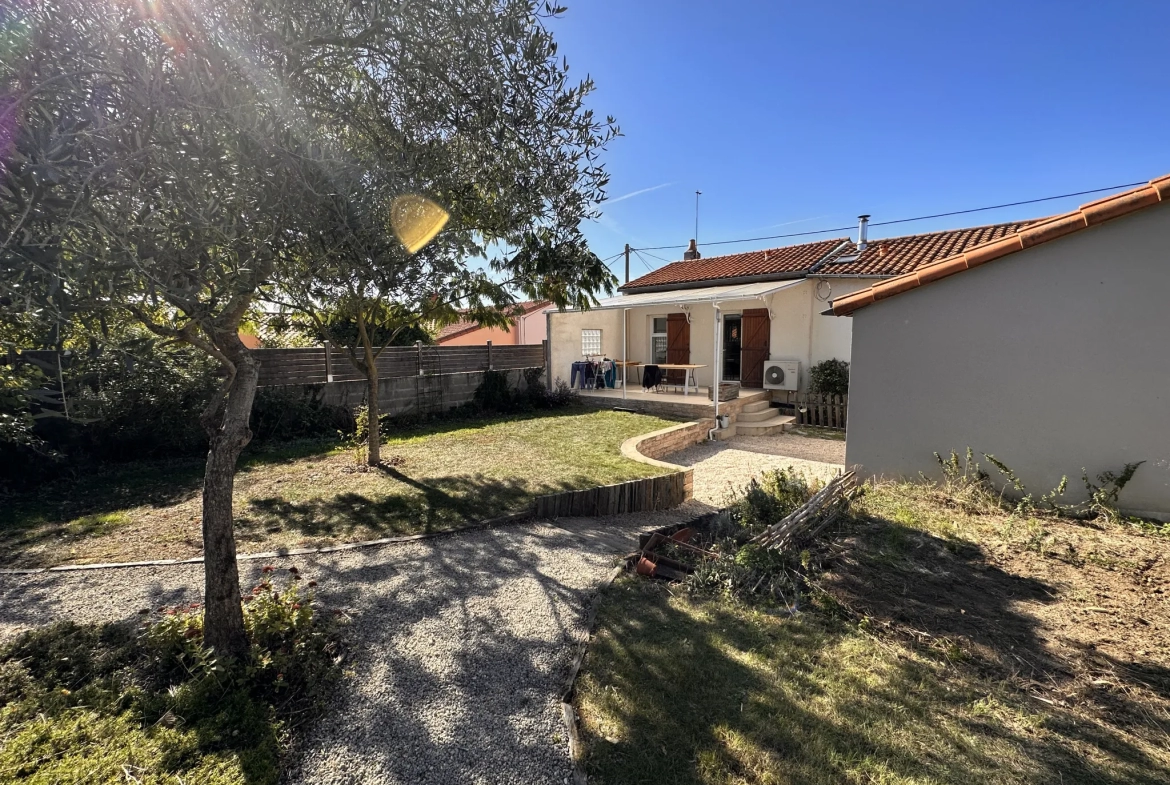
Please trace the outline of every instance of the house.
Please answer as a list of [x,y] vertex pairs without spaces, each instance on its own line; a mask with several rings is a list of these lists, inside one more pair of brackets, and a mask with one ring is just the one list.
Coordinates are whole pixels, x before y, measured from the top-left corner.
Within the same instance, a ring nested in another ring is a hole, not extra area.
[[483,345],[490,341],[495,345],[508,345],[541,344],[547,337],[544,311],[554,306],[548,301],[529,301],[516,304],[512,309],[513,317],[509,328],[485,327],[471,320],[460,321],[442,328],[436,336],[436,343],[440,345]]
[[[549,376],[571,381],[573,364],[590,354],[647,364],[695,364],[694,383],[702,390],[697,397],[692,389],[686,403],[706,405],[708,392],[714,381],[739,383],[744,391],[760,391],[766,408],[768,398],[782,401],[807,388],[807,367],[827,359],[851,359],[851,321],[821,314],[830,300],[869,288],[875,279],[890,278],[981,244],[1013,234],[1023,225],[1011,223],[868,241],[868,216],[860,217],[857,239],[842,237],[777,248],[703,258],[693,243],[684,257],[620,287],[620,296],[606,299],[587,311],[549,312]],[[764,363],[769,360],[796,361],[800,368],[785,386],[792,389],[764,392]],[[635,367],[620,394],[606,390],[586,394],[630,399],[640,397],[640,369]],[[749,426],[744,432],[764,434],[777,430],[773,419],[768,427]],[[672,372],[667,380],[681,384],[682,371]],[[670,415],[661,406],[638,408]],[[766,412],[751,416],[752,421],[767,421]],[[670,396],[677,406],[682,396]]]
[[833,296],[829,312],[853,326],[847,461],[870,475],[897,477],[940,472],[933,453],[990,453],[1009,466],[1037,498],[1069,477],[1070,498],[1083,497],[1082,468],[1093,481],[1101,472],[1120,472],[1125,464],[1143,462],[1119,498],[1122,508],[1134,514],[1170,520],[1170,225],[1170,175],[1135,189],[1091,202],[1072,212],[1041,220],[869,286]]

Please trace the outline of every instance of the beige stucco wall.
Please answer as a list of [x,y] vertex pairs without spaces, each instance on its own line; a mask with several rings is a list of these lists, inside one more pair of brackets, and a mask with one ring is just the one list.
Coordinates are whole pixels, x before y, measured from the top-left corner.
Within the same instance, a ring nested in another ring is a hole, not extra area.
[[1004,460],[1038,496],[1069,475],[1071,498],[1080,491],[1082,466],[1091,474],[1120,469],[1127,462],[1145,461],[1120,498],[1125,509],[1170,519],[1170,312],[1170,206],[1158,206],[1016,254],[861,309],[854,316],[847,461],[880,476],[916,476],[919,471],[938,474],[932,452],[964,451],[968,446]]
[[[722,302],[720,307],[722,314],[739,314],[748,309],[767,307],[771,316],[770,359],[798,359],[802,364],[802,388],[806,383],[809,364],[832,358],[850,360],[851,321],[820,315],[829,305],[815,296],[816,281],[808,280],[781,290],[764,299]],[[552,346],[554,374],[563,374],[567,381],[571,362],[579,359],[580,329],[590,327],[602,327],[603,313],[609,315],[618,332],[611,343],[603,326],[603,337],[609,356],[620,360],[621,310],[607,311],[552,313],[553,333]],[[696,382],[705,388],[713,383],[714,309],[709,303],[691,303],[690,363],[707,365],[696,371]],[[679,306],[663,305],[630,309],[628,320],[628,357],[632,360],[644,361],[649,360],[653,319],[682,311]],[[832,279],[831,284],[833,296],[855,291],[873,282],[861,279]]]
[[602,329],[602,352],[613,358],[620,358],[622,329],[621,311],[609,310],[594,310],[583,312],[551,312],[550,358],[551,368],[549,375],[551,382],[560,379],[570,382],[572,363],[583,359],[581,352],[581,330],[586,329]]

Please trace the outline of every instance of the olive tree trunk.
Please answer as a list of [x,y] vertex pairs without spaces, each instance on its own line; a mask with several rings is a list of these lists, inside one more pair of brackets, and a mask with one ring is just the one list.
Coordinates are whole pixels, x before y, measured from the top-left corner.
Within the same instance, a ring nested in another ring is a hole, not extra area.
[[233,499],[234,477],[238,457],[252,437],[249,422],[258,379],[258,364],[249,351],[241,345],[226,353],[236,368],[204,415],[204,426],[208,433],[210,444],[206,463],[203,496],[202,526],[205,572],[204,643],[223,659],[237,659],[246,653],[248,645],[244,627],[234,533]]
[[367,464],[371,466],[378,466],[380,462],[380,450],[381,444],[380,429],[379,389],[377,364],[371,348],[367,345],[365,349],[365,369],[367,380],[367,401],[368,429]]

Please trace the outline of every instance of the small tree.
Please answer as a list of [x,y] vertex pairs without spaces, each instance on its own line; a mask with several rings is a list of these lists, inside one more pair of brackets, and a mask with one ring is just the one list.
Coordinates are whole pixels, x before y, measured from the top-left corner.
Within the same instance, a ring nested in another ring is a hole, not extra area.
[[849,362],[833,358],[821,362],[809,367],[809,386],[810,392],[823,395],[847,395],[849,384]]
[[[39,322],[125,311],[159,336],[198,348],[221,364],[224,381],[201,418],[210,440],[203,492],[205,642],[224,658],[246,651],[233,528],[232,492],[237,458],[250,439],[249,423],[259,364],[239,339],[239,328],[261,294],[276,283],[319,300],[299,303],[307,310],[330,307],[357,320],[367,307],[425,316],[431,306],[451,308],[453,293],[480,301],[488,277],[467,269],[461,262],[497,239],[542,238],[506,262],[523,273],[520,289],[550,288],[558,302],[583,298],[612,279],[574,234],[573,216],[589,215],[605,184],[597,150],[616,131],[581,107],[590,83],[569,87],[538,9],[557,10],[525,0],[439,0],[393,4],[315,0],[160,0],[151,3],[33,0],[3,8],[0,72],[0,309],[21,309]],[[405,193],[428,193],[445,205],[475,205],[453,213],[458,230],[431,256],[394,249],[382,208]],[[322,226],[342,245],[319,254]],[[581,274],[553,261],[572,256],[588,268]],[[354,205],[369,204],[358,223],[346,223]],[[366,329],[363,350],[376,345]]]
[[[373,83],[319,67],[321,41],[289,52],[316,113],[354,119],[347,132],[347,150],[356,157],[329,172],[328,199],[319,203],[313,231],[304,236],[295,265],[282,269],[270,298],[282,307],[308,315],[318,330],[339,346],[367,380],[368,462],[380,462],[377,359],[401,334],[419,324],[468,318],[490,327],[507,325],[514,292],[562,305],[587,306],[598,291],[611,291],[615,278],[586,245],[579,231],[581,221],[594,216],[608,178],[596,156],[617,131],[611,118],[599,122],[583,103],[594,87],[589,79],[573,86],[539,11],[559,13],[541,2],[471,2],[431,2],[445,13],[417,21],[415,5],[401,7],[402,19],[368,19],[348,5],[334,11],[337,26],[379,30],[372,38],[330,37],[328,47],[361,51],[364,67],[387,77]],[[419,250],[387,233],[388,222],[399,236],[420,234],[400,225],[416,211],[427,221],[436,202],[449,218],[443,233]],[[436,37],[425,51],[403,47],[396,38],[412,26],[437,24],[449,35]]]

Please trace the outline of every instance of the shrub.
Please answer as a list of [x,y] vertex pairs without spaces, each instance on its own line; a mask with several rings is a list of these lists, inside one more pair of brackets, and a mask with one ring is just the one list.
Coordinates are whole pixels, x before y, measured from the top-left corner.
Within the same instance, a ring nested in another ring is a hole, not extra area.
[[214,785],[278,782],[280,757],[290,729],[315,713],[338,674],[338,641],[335,630],[320,620],[312,596],[297,589],[295,572],[283,591],[272,584],[270,568],[245,607],[245,621],[251,643],[248,659],[229,668],[202,647],[202,617],[198,606],[163,609],[160,621],[148,622],[141,636],[126,624],[90,625],[63,623],[26,633],[0,652],[0,774],[0,781],[75,782],[196,782]]
[[69,451],[100,460],[126,460],[196,454],[205,450],[207,441],[199,418],[218,385],[218,366],[200,353],[164,350],[150,341],[129,344],[79,360],[70,371],[78,390],[71,402],[73,413],[85,423],[78,430]]
[[1006,510],[1016,515],[1025,517],[1040,514],[1050,514],[1081,519],[1106,518],[1116,523],[1123,518],[1117,507],[1119,496],[1144,461],[1125,464],[1120,473],[1106,471],[1098,474],[1096,484],[1090,480],[1086,470],[1082,469],[1082,477],[1088,496],[1086,500],[1073,504],[1060,503],[1068,485],[1068,476],[1063,477],[1056,487],[1045,493],[1037,500],[1011,468],[993,454],[981,454],[1000,473],[1005,482],[998,490],[990,477],[975,460],[973,451],[969,446],[962,460],[953,450],[947,458],[936,452],[934,456],[942,470],[941,490],[950,503],[976,515]]
[[829,359],[811,366],[809,370],[809,389],[811,393],[826,395],[847,395],[849,386],[849,362],[837,359]]
[[513,411],[516,407],[512,392],[508,385],[507,375],[501,371],[485,370],[481,381],[474,394],[474,402],[480,410],[490,412],[506,412]]
[[758,478],[754,478],[730,501],[729,510],[732,519],[745,533],[745,539],[761,532],[768,527],[778,522],[809,500],[814,492],[802,475],[785,469],[777,469],[765,472]]
[[256,393],[251,418],[251,427],[255,440],[264,441],[332,436],[340,432],[352,432],[355,427],[355,415],[344,407],[327,405],[303,392],[279,388],[259,388]]

